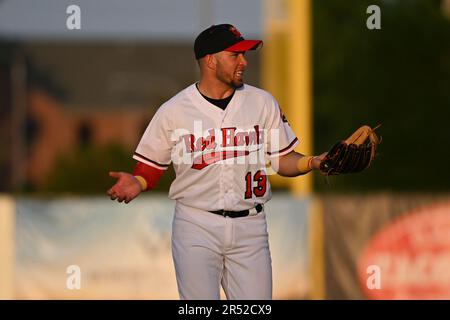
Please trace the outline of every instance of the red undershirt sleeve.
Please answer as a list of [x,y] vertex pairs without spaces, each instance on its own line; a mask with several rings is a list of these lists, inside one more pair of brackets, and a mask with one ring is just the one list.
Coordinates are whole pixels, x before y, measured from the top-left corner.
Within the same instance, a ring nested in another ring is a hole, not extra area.
[[134,169],[133,175],[142,177],[146,182],[147,184],[146,189],[143,191],[150,190],[154,188],[155,188],[165,170],[158,169],[154,167],[148,165],[141,162],[137,162]]

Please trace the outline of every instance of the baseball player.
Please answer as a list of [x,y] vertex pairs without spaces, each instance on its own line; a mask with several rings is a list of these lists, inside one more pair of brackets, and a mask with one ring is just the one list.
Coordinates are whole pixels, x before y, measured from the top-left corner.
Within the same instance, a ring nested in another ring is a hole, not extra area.
[[228,23],[212,26],[200,33],[194,42],[194,51],[200,70],[200,80],[181,91],[160,107],[149,124],[139,143],[133,156],[137,163],[133,173],[110,172],[110,176],[119,179],[107,192],[112,200],[128,203],[142,192],[154,188],[164,171],[172,164],[177,175],[169,190],[169,197],[175,201],[175,210],[172,227],[172,251],[180,299],[220,299],[220,285],[225,292],[227,299],[272,299],[272,271],[264,204],[272,197],[267,168],[268,162],[279,175],[291,177],[298,176],[319,168],[324,156],[306,156],[293,151],[299,142],[274,98],[268,92],[243,83],[243,78],[247,65],[245,54],[247,50],[254,50],[262,45],[262,40],[245,40],[237,29]]

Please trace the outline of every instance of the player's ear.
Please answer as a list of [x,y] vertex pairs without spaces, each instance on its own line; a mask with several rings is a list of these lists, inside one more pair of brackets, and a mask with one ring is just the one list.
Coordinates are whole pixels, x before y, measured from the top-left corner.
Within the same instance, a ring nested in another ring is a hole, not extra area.
[[205,64],[207,68],[215,70],[216,69],[217,59],[216,54],[210,54],[206,55],[204,59],[205,59]]

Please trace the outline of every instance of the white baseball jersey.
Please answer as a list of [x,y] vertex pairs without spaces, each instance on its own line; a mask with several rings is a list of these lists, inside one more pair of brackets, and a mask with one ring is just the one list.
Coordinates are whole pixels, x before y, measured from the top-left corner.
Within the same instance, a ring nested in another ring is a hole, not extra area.
[[187,206],[209,211],[222,209],[236,211],[248,209],[259,203],[264,203],[271,198],[270,184],[266,171],[266,164],[271,157],[277,157],[291,152],[299,142],[284,116],[275,98],[267,92],[246,84],[236,90],[228,106],[223,110],[207,101],[193,84],[180,92],[160,107],[152,119],[136,149],[133,158],[148,165],[165,170],[173,162],[176,177],[170,186],[169,197]]

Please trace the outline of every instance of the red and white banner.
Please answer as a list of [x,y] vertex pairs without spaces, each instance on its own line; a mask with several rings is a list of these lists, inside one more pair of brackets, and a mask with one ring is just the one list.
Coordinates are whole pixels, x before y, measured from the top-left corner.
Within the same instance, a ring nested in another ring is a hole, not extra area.
[[445,203],[415,210],[400,216],[380,229],[367,243],[358,262],[358,274],[362,290],[369,299],[450,299],[450,203]]

